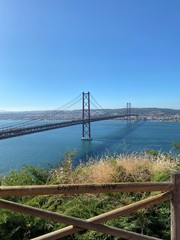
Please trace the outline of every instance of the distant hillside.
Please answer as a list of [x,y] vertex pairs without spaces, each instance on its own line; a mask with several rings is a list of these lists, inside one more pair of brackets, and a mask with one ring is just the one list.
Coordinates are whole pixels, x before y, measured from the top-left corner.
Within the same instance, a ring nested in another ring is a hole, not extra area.
[[173,115],[180,114],[180,110],[173,109],[163,108],[133,108],[132,110],[137,113],[140,114],[150,114],[154,113],[159,114],[164,114]]
[[[76,119],[81,117],[83,111],[79,110],[66,111],[54,110],[49,110],[47,111],[19,111],[15,112],[7,111],[0,111],[0,118],[1,120],[12,119],[33,119],[31,118],[38,119],[38,118],[45,119],[55,119],[53,118],[59,119],[76,118]],[[180,110],[171,109],[163,108],[132,108],[131,111],[132,113],[136,113],[140,115],[141,116],[172,116],[179,115],[180,118]],[[125,114],[126,112],[126,108],[122,108],[120,109],[91,109],[91,114],[94,116],[104,115],[103,116],[110,114],[112,115],[119,114]]]
[[[174,109],[162,108],[158,108],[152,107],[154,108],[132,108],[131,111],[132,113],[136,113],[140,115],[153,115],[151,114],[156,115],[173,115],[180,114],[180,110]],[[121,108],[123,109],[105,109],[105,111],[113,114],[114,113],[126,113],[126,108]]]

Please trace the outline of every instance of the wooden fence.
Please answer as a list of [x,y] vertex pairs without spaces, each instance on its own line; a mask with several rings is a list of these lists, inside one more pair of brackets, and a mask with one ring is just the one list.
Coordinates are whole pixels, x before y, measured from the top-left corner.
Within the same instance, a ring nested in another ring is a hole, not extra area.
[[171,201],[171,240],[180,240],[180,173],[172,173],[172,182],[162,182],[154,183],[150,182],[142,183],[126,183],[104,184],[66,184],[62,185],[18,186],[0,186],[0,197],[15,196],[27,196],[44,195],[67,194],[99,193],[120,192],[149,192],[156,191],[161,193],[151,197],[105,213],[85,220],[56,213],[25,205],[2,199],[0,199],[0,208],[2,208],[21,213],[26,214],[44,219],[63,223],[69,225],[69,226],[41,236],[39,237],[33,238],[33,240],[55,240],[76,233],[85,229],[98,231],[108,235],[115,236],[120,238],[136,240],[157,240],[157,238],[127,231],[117,228],[104,225],[102,223],[115,218],[129,214],[143,208],[146,208],[160,203],[169,200]]

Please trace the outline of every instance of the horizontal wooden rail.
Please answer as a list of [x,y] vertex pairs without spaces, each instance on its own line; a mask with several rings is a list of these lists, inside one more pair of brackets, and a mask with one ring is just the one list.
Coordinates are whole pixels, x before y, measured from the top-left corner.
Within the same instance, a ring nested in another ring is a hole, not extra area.
[[[105,213],[95,217],[93,217],[87,220],[88,222],[95,223],[100,223],[108,221],[118,217],[126,215],[136,211],[140,209],[149,207],[171,199],[172,197],[172,193],[170,192],[166,193],[165,193],[154,196],[138,202],[134,203],[128,205]],[[82,229],[76,228],[72,226],[69,226],[64,228],[41,236],[36,238],[31,239],[34,240],[55,240],[64,237],[68,235],[74,234],[80,231],[82,231]],[[152,237],[150,238],[149,236],[149,240],[150,239],[152,239]],[[126,238],[129,239],[133,239],[131,238]],[[144,239],[148,239],[148,238],[144,238]]]
[[94,193],[98,193],[119,192],[140,192],[161,191],[171,191],[175,188],[173,183],[171,182],[161,182],[156,183],[148,182],[145,183],[140,182],[136,183],[117,183],[111,184],[113,183],[101,184],[74,184],[52,185],[43,185],[21,186],[1,186],[0,189],[0,196],[28,196],[43,195],[70,194]]

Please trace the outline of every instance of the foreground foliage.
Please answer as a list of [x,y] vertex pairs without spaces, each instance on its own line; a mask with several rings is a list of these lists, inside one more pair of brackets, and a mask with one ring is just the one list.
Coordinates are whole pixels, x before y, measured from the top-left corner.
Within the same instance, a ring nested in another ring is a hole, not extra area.
[[[175,155],[171,153],[161,153],[150,150],[145,151],[142,155],[134,154],[126,156],[122,155],[116,156],[105,156],[98,160],[90,159],[87,164],[81,164],[73,168],[72,159],[74,153],[67,152],[64,160],[55,168],[50,171],[30,166],[24,166],[20,171],[12,171],[6,176],[0,176],[0,185],[31,185],[50,184],[79,183],[101,183],[124,182],[165,181],[170,181],[171,172],[180,170],[179,157],[179,146],[176,142],[177,150]],[[84,194],[71,196],[65,195],[50,196],[22,197],[8,197],[6,199],[36,207],[85,219],[92,217],[147,197],[155,193],[136,193],[132,194],[116,193],[111,193],[107,194]],[[112,226],[165,239],[170,239],[170,204],[167,202],[147,209],[141,210],[134,214],[109,221],[105,224]],[[33,238],[58,229],[65,226],[59,223],[55,223],[37,218],[0,209],[0,239],[7,240],[15,239],[22,240]],[[104,235],[104,234],[92,231],[83,231],[80,233],[63,239],[71,239],[88,240],[95,239],[117,239],[117,238]]]

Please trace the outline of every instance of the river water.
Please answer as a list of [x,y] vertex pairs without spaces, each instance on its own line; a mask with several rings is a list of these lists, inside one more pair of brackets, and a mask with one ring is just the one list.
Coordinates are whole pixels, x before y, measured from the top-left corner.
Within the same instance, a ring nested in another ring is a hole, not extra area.
[[3,140],[0,140],[0,173],[7,173],[8,171],[21,168],[25,164],[44,167],[44,168],[48,168],[49,164],[55,166],[61,161],[67,150],[71,151],[76,150],[77,153],[73,160],[76,165],[81,161],[87,161],[89,156],[97,157],[106,154],[140,152],[146,149],[152,149],[162,151],[168,151],[172,150],[172,143],[176,141],[180,141],[180,122],[169,122],[147,121],[141,121],[129,124],[121,120],[109,120],[107,121],[95,122],[91,124],[92,135],[93,141],[81,141],[81,125],[74,126],[65,128],[47,131]]

